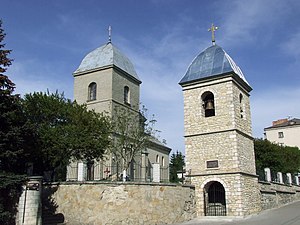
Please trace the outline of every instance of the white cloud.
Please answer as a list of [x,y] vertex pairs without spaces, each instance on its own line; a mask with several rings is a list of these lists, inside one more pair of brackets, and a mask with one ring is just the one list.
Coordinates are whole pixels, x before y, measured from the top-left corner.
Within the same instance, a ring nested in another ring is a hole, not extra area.
[[224,1],[222,6],[219,9],[221,14],[223,14],[224,18],[221,22],[222,29],[224,30],[221,40],[227,45],[236,45],[240,44],[244,45],[248,42],[257,42],[257,44],[260,44],[268,39],[268,35],[272,35],[272,30],[276,29],[277,25],[281,21],[283,16],[288,14],[291,6],[284,1],[276,0],[263,0],[265,1],[257,0],[248,1],[244,0],[240,0],[238,1],[232,1],[230,5],[229,3]]
[[72,79],[72,75],[66,76],[60,76],[56,74],[58,70],[52,69],[53,65],[42,63],[37,60],[31,59],[24,61],[14,61],[12,65],[9,69],[7,73],[11,80],[16,84],[16,88],[15,92],[22,95],[22,96],[27,93],[38,92],[40,91],[45,92],[48,90],[51,92],[55,92],[57,90],[60,92],[64,92],[67,98],[72,98],[73,94]]
[[286,54],[296,58],[299,58],[300,54],[300,31],[298,28],[295,32],[293,28],[293,32],[291,32],[291,36],[284,42],[280,45],[282,51]]

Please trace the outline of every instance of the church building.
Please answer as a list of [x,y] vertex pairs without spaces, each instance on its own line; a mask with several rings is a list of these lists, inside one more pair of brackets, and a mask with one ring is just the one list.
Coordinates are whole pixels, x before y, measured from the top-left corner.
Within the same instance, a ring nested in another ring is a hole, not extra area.
[[[186,165],[187,176],[190,181],[196,187],[196,196],[197,212],[198,216],[246,216],[260,211],[260,193],[256,174],[253,139],[252,134],[249,94],[252,89],[243,74],[241,70],[223,48],[215,44],[214,35],[213,37],[213,44],[196,56],[188,68],[184,76],[179,83],[182,87],[184,100],[184,117],[185,139]],[[214,32],[214,26],[210,29]]]
[[[127,110],[134,114],[139,115],[140,111],[140,86],[142,82],[137,74],[131,61],[111,42],[110,36],[109,41],[105,44],[87,54],[83,59],[79,66],[73,74],[74,78],[74,99],[80,104],[86,104],[89,109],[94,110],[99,113],[104,112],[112,118],[116,112],[115,108],[122,108]],[[154,137],[151,137],[146,149],[141,149],[141,152],[134,158],[134,162],[127,171],[128,179],[132,181],[146,181],[161,182],[169,180],[169,154],[171,149]],[[81,181],[88,180],[118,180],[122,172],[113,154],[107,153],[103,160],[90,162],[73,162],[68,166],[67,173],[67,180],[77,180]]]

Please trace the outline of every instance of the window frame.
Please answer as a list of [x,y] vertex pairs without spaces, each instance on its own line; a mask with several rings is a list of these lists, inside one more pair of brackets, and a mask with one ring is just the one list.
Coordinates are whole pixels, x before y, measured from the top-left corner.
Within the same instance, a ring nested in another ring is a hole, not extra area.
[[278,138],[284,138],[284,134],[281,130],[279,133],[278,131]]
[[130,105],[130,88],[128,86],[124,86],[123,93],[123,95],[124,99],[123,99],[125,104],[128,105]]
[[93,101],[97,99],[97,83],[95,82],[91,82],[88,87],[88,101]]

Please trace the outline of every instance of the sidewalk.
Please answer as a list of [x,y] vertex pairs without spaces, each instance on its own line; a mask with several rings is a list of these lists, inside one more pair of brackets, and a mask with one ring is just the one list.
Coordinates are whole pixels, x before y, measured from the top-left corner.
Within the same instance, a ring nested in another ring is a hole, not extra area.
[[196,218],[190,221],[182,223],[174,224],[175,225],[300,225],[300,200],[278,208],[264,211],[256,215],[252,215],[245,218],[227,217],[206,217]]

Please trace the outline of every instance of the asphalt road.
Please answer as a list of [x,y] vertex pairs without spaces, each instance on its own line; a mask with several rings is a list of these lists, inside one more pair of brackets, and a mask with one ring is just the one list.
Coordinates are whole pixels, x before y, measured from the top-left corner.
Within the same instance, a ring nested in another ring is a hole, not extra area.
[[298,201],[293,203],[286,205],[276,209],[268,210],[264,211],[259,214],[250,216],[242,219],[232,218],[228,217],[228,218],[221,217],[211,218],[213,217],[207,218],[206,217],[194,219],[190,221],[175,225],[300,225],[300,201]]

